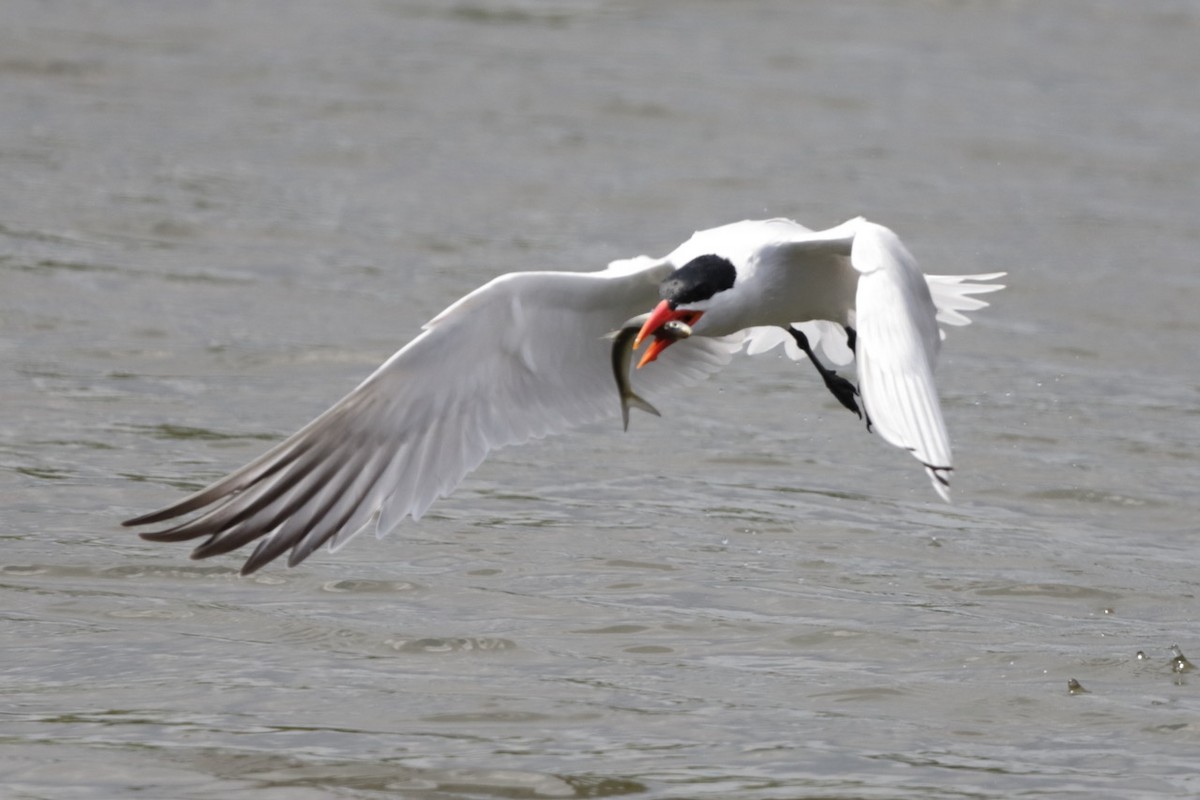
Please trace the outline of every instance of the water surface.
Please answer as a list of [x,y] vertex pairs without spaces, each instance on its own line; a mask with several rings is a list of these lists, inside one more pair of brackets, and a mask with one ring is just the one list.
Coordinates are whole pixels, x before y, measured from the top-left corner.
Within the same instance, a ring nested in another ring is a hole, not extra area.
[[[0,27],[0,638],[0,781],[11,798],[449,798],[453,797],[826,798],[1193,797],[1200,791],[1197,677],[1172,670],[1172,645],[1197,658],[1200,399],[1198,253],[1200,14],[1187,2],[834,3],[414,2],[313,3],[49,4],[13,0]],[[497,453],[450,498],[394,535],[240,580],[236,556],[192,563],[183,548],[142,542],[116,524],[240,465],[332,403],[453,299],[505,270],[600,267],[612,258],[668,251],[695,229],[752,216],[787,215],[821,228],[860,213],[894,227],[930,272],[1010,271],[1009,287],[971,328],[950,330],[938,375],[958,461],[954,505],[940,504],[912,459],[866,434],[805,369],[768,357],[745,362],[659,406],[665,413]]]

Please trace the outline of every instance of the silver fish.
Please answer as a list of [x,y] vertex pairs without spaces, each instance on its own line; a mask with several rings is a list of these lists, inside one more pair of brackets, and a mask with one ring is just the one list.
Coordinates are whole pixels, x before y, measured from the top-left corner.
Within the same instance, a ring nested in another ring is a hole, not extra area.
[[655,338],[665,338],[673,341],[677,341],[688,338],[693,334],[692,328],[687,324],[679,320],[674,320],[663,324],[654,334]]
[[[635,407],[657,416],[661,416],[660,412],[650,403],[633,391],[630,379],[630,368],[634,351],[632,343],[650,314],[643,314],[628,321],[618,330],[607,335],[613,342],[611,354],[611,362],[620,398],[624,430],[628,431],[630,408]],[[689,337],[692,333],[691,328],[683,322],[673,321],[665,324],[654,333],[655,338],[669,338],[675,341]]]

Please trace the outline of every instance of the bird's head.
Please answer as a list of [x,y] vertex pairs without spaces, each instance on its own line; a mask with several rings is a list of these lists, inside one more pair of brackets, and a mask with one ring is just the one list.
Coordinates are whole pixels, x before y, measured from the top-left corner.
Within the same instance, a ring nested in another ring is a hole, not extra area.
[[738,272],[730,260],[714,254],[707,254],[693,259],[664,279],[659,288],[661,300],[642,327],[633,345],[635,350],[647,336],[655,336],[654,340],[638,363],[638,369],[654,360],[680,336],[656,335],[668,322],[679,321],[688,326],[694,325],[720,294],[733,288]]

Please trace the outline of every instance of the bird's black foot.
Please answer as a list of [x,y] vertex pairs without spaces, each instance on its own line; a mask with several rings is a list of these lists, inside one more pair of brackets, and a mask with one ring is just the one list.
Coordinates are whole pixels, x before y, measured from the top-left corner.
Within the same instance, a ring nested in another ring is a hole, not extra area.
[[[860,394],[857,388],[850,380],[838,375],[834,370],[828,370],[821,373],[827,387],[835,397],[843,406],[857,415],[859,419],[863,419],[863,414],[855,398]],[[870,423],[868,419],[868,428]]]
[[[849,380],[838,375],[835,371],[824,366],[816,356],[805,334],[790,325],[787,329],[800,348],[808,357],[821,376],[826,386],[834,396],[843,406],[857,415],[860,419],[864,419],[864,415],[855,398],[860,395],[857,387]],[[870,421],[868,417],[867,423],[870,430]],[[850,344],[853,348],[853,338]]]

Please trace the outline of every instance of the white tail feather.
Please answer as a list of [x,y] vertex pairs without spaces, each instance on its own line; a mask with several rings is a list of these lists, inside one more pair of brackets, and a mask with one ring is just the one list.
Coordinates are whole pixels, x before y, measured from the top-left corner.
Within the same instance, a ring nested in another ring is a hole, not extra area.
[[968,275],[929,275],[925,276],[933,301],[937,309],[937,322],[948,325],[959,326],[970,324],[970,319],[959,311],[973,311],[988,306],[988,302],[970,296],[993,292],[1006,288],[1003,284],[981,283],[979,281],[989,281],[1005,276],[1005,272]]

